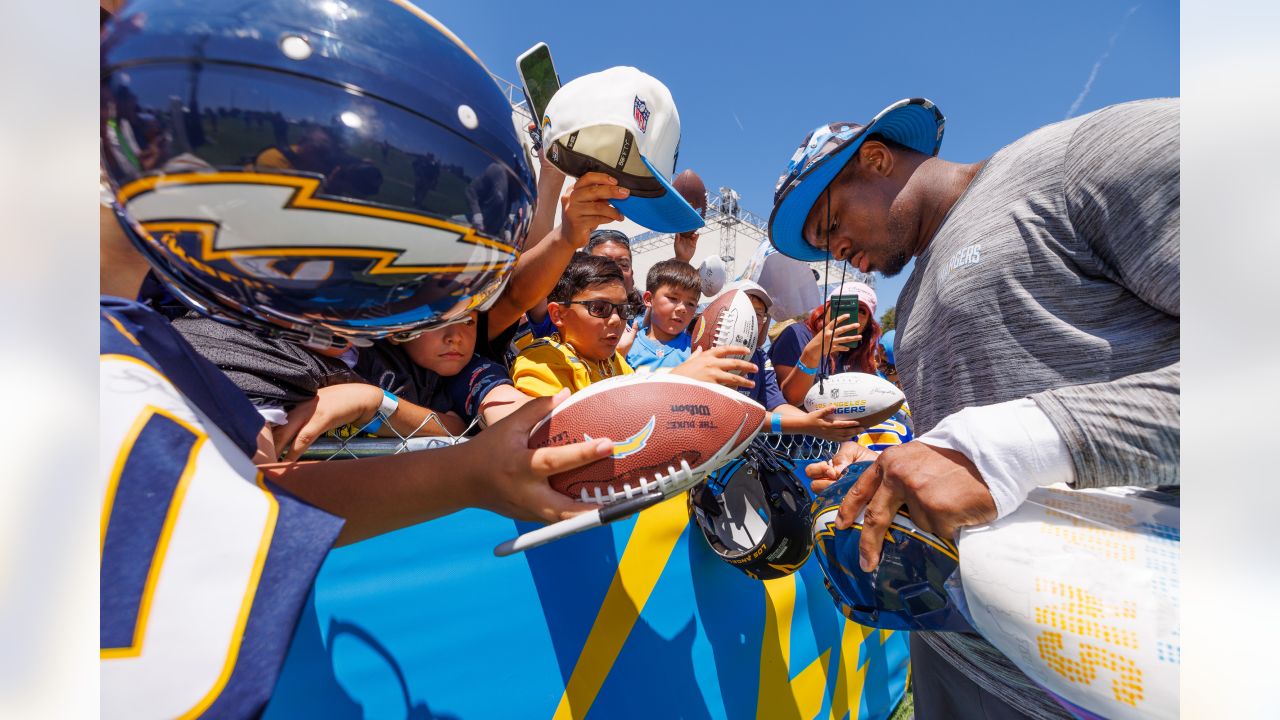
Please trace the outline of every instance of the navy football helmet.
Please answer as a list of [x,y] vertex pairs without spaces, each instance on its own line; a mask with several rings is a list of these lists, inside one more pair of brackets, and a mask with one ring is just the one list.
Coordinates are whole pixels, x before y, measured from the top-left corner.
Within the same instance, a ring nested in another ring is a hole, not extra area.
[[103,34],[101,70],[101,156],[118,218],[137,247],[181,299],[212,317],[321,347],[438,327],[491,305],[508,278],[527,232],[534,185],[505,96],[474,53],[437,21],[405,0],[272,0],[250,3],[131,0]]
[[749,576],[758,580],[774,579],[796,572],[810,556],[813,546],[810,530],[810,496],[804,485],[796,476],[786,458],[758,442],[753,442],[742,455],[693,488],[689,494],[689,509],[708,544],[717,555]]
[[887,630],[973,631],[962,610],[951,598],[946,582],[959,566],[958,549],[954,543],[918,528],[905,511],[899,511],[885,537],[879,566],[871,573],[863,572],[858,564],[861,518],[848,530],[836,530],[835,521],[842,499],[871,462],[852,464],[844,477],[817,495],[812,508],[812,530],[818,562],[823,571],[826,586],[837,606],[847,618],[863,625]]

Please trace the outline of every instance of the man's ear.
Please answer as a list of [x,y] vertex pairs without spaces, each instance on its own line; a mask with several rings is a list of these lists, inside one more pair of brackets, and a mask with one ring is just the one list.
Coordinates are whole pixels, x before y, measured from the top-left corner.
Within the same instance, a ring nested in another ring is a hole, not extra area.
[[643,302],[646,307],[652,307],[652,301],[653,295],[651,291],[646,290],[643,294],[642,298]]
[[564,306],[557,302],[547,302],[547,313],[552,322],[557,328],[561,328],[563,324],[563,318]]
[[883,143],[874,139],[867,139],[858,152],[859,167],[863,170],[881,176],[888,176],[893,169],[895,159],[892,151]]

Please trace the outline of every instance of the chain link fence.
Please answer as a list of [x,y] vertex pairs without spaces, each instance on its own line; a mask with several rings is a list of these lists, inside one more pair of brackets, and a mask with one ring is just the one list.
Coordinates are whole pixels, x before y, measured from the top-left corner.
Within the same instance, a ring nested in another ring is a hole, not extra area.
[[[354,437],[340,439],[326,437],[316,441],[302,455],[302,460],[323,461],[373,457],[445,447],[466,441],[466,437],[447,436],[382,438]],[[783,454],[793,461],[825,460],[831,457],[838,447],[837,443],[804,435],[761,433],[755,441]]]

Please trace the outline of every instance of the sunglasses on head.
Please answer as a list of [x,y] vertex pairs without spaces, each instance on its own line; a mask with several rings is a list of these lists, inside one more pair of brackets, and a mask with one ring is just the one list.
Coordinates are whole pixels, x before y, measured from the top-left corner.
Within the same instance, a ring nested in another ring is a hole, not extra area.
[[602,299],[592,299],[588,300],[571,300],[561,303],[566,306],[575,304],[583,306],[590,316],[601,319],[609,319],[615,311],[624,322],[629,322],[635,317],[636,313],[633,307],[627,303],[618,304]]

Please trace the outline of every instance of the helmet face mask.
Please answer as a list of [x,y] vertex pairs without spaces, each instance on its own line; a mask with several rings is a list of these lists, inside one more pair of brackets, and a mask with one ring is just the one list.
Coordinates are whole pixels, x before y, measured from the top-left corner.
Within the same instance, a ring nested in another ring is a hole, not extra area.
[[809,494],[784,460],[760,445],[752,444],[744,455],[725,466],[689,492],[690,511],[709,546],[722,559],[756,580],[774,579],[796,572],[810,556],[813,546],[810,534]]
[[[136,0],[108,30],[102,42],[102,162],[118,217],[133,242],[177,295],[210,317],[305,342],[341,344],[334,336],[363,340],[439,327],[492,304],[510,276],[530,221],[534,186],[505,98],[479,61],[441,26],[396,4],[356,0],[343,18],[319,17],[324,4],[270,5],[249,19],[214,1],[200,6]],[[303,38],[316,51],[304,58],[280,38]],[[399,70],[416,62],[429,70]],[[447,84],[429,73],[448,74]]]

